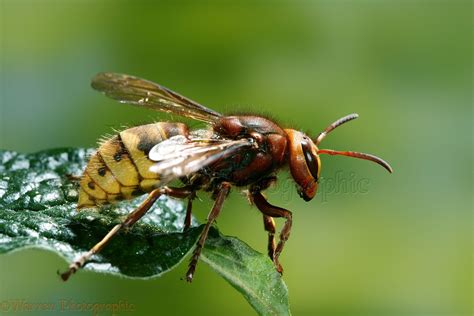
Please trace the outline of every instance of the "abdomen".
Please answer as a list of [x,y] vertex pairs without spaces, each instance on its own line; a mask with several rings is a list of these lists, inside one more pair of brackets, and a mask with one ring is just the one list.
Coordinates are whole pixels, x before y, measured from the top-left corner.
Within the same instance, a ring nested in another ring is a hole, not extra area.
[[143,125],[124,130],[101,144],[97,151],[90,159],[80,182],[78,208],[88,207],[110,203],[119,200],[128,199],[152,190],[158,186],[160,182],[159,175],[148,170],[154,162],[148,159],[148,153],[153,146],[168,138],[178,135],[188,136],[188,127],[181,123],[173,123],[161,122],[152,124]]

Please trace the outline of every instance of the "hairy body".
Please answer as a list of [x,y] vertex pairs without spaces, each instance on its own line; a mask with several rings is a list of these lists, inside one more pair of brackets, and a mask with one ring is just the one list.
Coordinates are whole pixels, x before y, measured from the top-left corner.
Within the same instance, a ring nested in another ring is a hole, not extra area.
[[[161,185],[160,174],[150,171],[150,167],[155,163],[148,156],[151,149],[156,145],[172,137],[179,135],[189,138],[193,138],[193,134],[184,123],[159,122],[151,124],[143,125],[127,129],[123,131],[102,143],[95,154],[91,158],[81,179],[79,197],[78,208],[91,207],[133,198],[144,193],[148,193]],[[214,138],[239,139],[252,139],[258,146],[220,160],[186,177],[181,179],[184,185],[195,191],[202,189],[206,191],[213,191],[222,182],[228,182],[236,186],[248,186],[264,178],[274,174],[286,161],[287,155],[287,135],[277,124],[265,118],[254,116],[230,116],[217,123],[214,129]],[[198,130],[193,133],[199,135],[206,131]]]
[[[215,201],[193,253],[186,276],[187,281],[191,282],[211,225],[218,216],[231,187],[248,187],[248,199],[262,212],[264,228],[268,234],[268,255],[273,262],[278,272],[282,273],[283,269],[279,262],[279,257],[290,234],[292,223],[292,212],[268,203],[262,192],[276,180],[276,173],[283,166],[288,165],[298,192],[305,201],[311,200],[316,194],[321,167],[320,154],[341,155],[359,158],[376,162],[392,173],[391,167],[383,160],[373,155],[349,151],[338,151],[318,148],[319,143],[335,128],[359,116],[350,114],[332,123],[314,139],[294,129],[284,129],[269,119],[254,115],[243,115],[225,116],[155,83],[128,75],[109,73],[99,73],[92,81],[93,88],[120,102],[174,114],[202,121],[209,125],[210,129],[190,131],[184,123],[160,122],[129,128],[103,142],[90,160],[80,182],[78,209],[97,206],[147,193],[147,197],[138,208],[131,212],[123,222],[117,225],[89,251],[73,262],[61,276],[66,280],[107,244],[119,231],[130,227],[144,215],[161,195],[189,200],[183,229],[189,229],[191,222],[192,202],[198,190],[211,191]],[[284,218],[285,222],[276,244],[274,218]],[[167,187],[174,180],[181,180],[180,187]]]

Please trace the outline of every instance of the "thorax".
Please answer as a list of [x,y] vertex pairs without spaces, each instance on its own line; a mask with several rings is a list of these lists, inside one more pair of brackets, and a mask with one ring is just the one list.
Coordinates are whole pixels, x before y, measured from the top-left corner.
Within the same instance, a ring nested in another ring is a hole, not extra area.
[[233,156],[207,168],[203,172],[208,174],[215,179],[224,181],[228,181],[238,186],[243,186],[251,184],[255,182],[261,178],[272,174],[286,162],[287,156],[287,136],[283,129],[269,119],[257,116],[229,116],[221,119],[214,127],[215,133],[223,137],[234,139],[251,138],[255,140],[258,145],[258,149],[245,149]]

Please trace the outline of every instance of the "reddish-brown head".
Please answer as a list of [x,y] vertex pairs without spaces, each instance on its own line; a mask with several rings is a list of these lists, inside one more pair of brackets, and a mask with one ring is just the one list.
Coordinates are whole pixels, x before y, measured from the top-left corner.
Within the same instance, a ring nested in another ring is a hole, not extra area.
[[304,200],[308,201],[312,199],[316,193],[319,177],[321,163],[317,152],[317,148],[311,139],[303,133],[292,129],[287,129],[284,131],[288,134],[289,148],[289,163],[291,174],[297,185],[297,190],[299,194]]
[[315,195],[317,190],[321,167],[320,154],[341,155],[353,157],[372,161],[377,163],[383,167],[391,173],[393,171],[389,164],[377,156],[358,152],[346,151],[338,151],[327,149],[320,149],[317,147],[327,134],[337,127],[345,123],[358,117],[358,114],[350,114],[336,121],[330,125],[313,140],[303,133],[292,129],[284,129],[288,136],[289,146],[289,163],[291,174],[297,185],[298,194],[306,201],[311,200]]

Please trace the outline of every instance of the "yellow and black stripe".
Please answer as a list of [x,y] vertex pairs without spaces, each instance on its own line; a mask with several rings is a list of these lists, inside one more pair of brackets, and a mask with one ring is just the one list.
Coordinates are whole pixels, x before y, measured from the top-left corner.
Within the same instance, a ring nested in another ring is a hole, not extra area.
[[148,154],[153,146],[173,136],[180,135],[187,136],[189,132],[188,127],[182,123],[157,122],[152,124],[142,125],[125,130],[105,141],[90,159],[80,182],[78,209],[110,203],[119,200],[129,199],[145,192],[149,192],[158,186],[160,182],[159,175],[148,170],[154,162],[148,159]]

